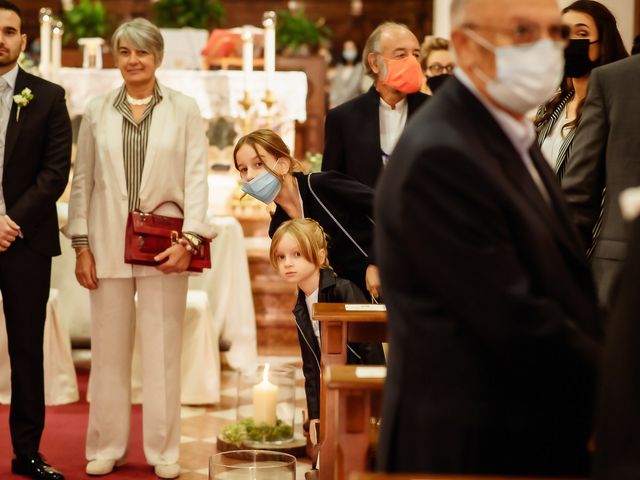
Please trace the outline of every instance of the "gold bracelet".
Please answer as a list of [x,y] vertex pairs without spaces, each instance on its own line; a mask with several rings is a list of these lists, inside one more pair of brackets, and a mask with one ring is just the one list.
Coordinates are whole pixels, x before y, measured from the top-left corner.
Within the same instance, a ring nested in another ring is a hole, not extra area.
[[90,248],[88,247],[84,247],[86,248],[82,248],[78,251],[76,251],[76,259],[80,257],[84,252],[86,252],[90,251]]
[[188,233],[183,233],[183,238],[185,238],[188,242],[194,251],[196,251],[200,248],[201,241],[198,237],[192,234]]

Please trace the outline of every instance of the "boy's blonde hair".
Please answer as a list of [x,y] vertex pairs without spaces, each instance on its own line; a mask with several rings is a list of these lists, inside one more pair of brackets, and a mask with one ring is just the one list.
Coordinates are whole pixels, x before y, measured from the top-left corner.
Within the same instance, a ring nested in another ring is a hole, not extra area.
[[[279,226],[272,238],[270,249],[270,261],[273,267],[277,270],[278,266],[276,255],[277,248],[284,235],[288,234],[292,236],[296,241],[304,258],[315,265],[320,268],[331,268],[329,263],[327,245],[328,241],[327,236],[319,223],[312,219],[305,218],[301,219],[294,219],[286,221]],[[321,263],[320,252],[323,248],[325,252],[324,261]]]

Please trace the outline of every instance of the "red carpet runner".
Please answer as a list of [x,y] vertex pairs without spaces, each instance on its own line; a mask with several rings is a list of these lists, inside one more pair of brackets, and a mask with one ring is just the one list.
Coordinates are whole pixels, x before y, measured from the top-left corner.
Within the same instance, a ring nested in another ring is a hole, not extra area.
[[[74,404],[46,408],[46,423],[40,450],[49,462],[64,473],[67,480],[96,478],[115,479],[156,479],[152,468],[145,461],[142,446],[142,421],[141,408],[138,404],[132,407],[131,432],[127,463],[121,467],[115,469],[113,473],[107,477],[90,477],[84,473],[86,463],[85,456],[85,439],[88,416],[88,405],[85,400],[88,377],[87,371],[78,371],[78,379],[81,401]],[[10,463],[12,452],[8,423],[9,407],[3,404],[0,408],[0,479],[4,480],[25,478],[12,475],[10,471]]]

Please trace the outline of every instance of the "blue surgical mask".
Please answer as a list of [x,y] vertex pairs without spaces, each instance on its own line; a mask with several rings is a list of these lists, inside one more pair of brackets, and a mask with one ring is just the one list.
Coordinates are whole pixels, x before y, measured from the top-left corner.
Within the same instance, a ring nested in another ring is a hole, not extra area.
[[358,53],[356,50],[350,49],[344,49],[342,53],[343,57],[346,61],[350,61],[352,62],[356,60]]
[[241,190],[245,193],[267,205],[273,201],[281,190],[282,184],[280,180],[269,169],[247,182],[243,182]]

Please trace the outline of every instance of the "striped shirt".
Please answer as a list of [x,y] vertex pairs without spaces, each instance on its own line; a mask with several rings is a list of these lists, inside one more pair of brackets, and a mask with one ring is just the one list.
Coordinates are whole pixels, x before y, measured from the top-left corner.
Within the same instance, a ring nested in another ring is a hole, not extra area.
[[[162,94],[159,86],[156,81],[152,99],[145,109],[139,122],[134,119],[132,111],[127,101],[126,85],[122,86],[112,105],[123,117],[122,123],[123,155],[126,183],[128,194],[128,211],[138,210],[140,202],[139,192],[146,154],[153,111],[154,107],[162,100]],[[88,246],[88,236],[83,235],[72,238],[72,247]]]
[[138,209],[140,204],[139,192],[146,154],[149,134],[154,106],[162,100],[162,95],[159,87],[156,82],[152,99],[145,109],[139,122],[135,120],[126,97],[126,89],[124,84],[114,102],[114,107],[123,115],[122,128],[124,167],[128,194],[128,206],[129,212]]

